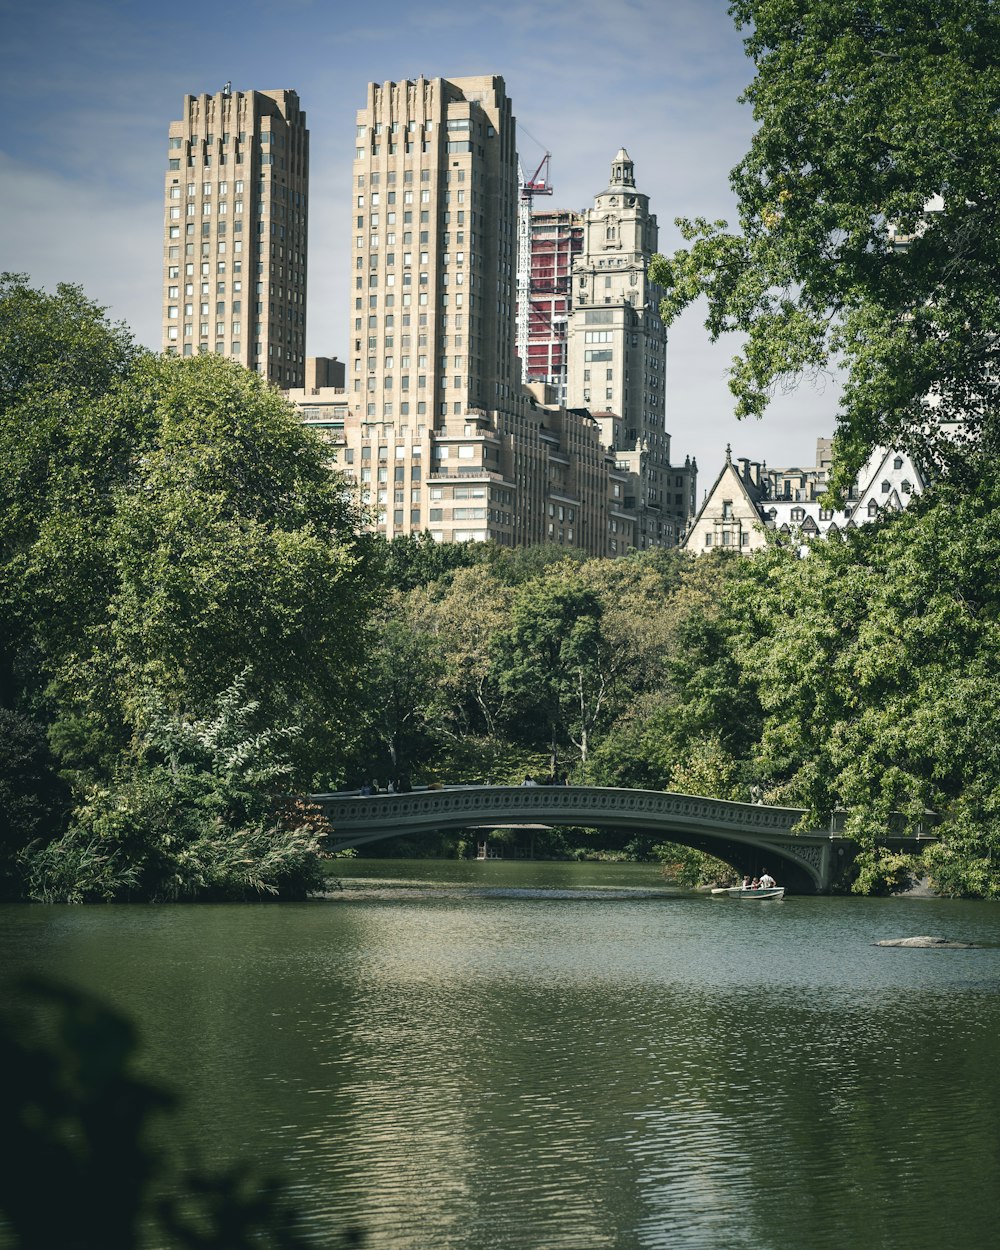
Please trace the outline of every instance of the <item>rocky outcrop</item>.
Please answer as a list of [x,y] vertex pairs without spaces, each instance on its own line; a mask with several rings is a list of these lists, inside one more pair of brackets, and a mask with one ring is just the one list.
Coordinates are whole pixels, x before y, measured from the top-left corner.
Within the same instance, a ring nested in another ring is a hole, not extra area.
[[913,937],[877,941],[873,944],[880,947],[926,948],[945,949],[968,949],[975,948],[977,944],[952,940],[938,936],[915,936]]

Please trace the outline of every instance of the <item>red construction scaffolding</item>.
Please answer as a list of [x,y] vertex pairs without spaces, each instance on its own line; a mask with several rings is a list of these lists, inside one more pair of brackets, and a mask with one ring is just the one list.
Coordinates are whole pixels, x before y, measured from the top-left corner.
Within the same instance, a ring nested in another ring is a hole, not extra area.
[[531,267],[527,359],[523,364],[525,380],[547,382],[560,388],[560,394],[564,399],[566,376],[566,336],[568,315],[572,307],[572,266],[575,258],[583,249],[583,215],[567,210],[534,211],[531,221]]

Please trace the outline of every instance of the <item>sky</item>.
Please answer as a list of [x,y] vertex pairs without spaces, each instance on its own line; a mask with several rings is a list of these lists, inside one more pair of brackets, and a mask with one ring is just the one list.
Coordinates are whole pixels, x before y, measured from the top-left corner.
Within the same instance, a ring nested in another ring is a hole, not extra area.
[[[660,250],[668,254],[681,244],[675,217],[734,218],[728,175],[748,146],[753,127],[751,109],[737,101],[753,74],[724,0],[381,0],[266,0],[154,3],[149,0],[0,0],[5,53],[0,95],[6,124],[0,134],[0,269],[28,273],[33,284],[51,290],[60,281],[77,283],[148,347],[159,350],[164,177],[168,123],[181,116],[184,94],[214,93],[231,81],[234,90],[290,88],[298,92],[311,133],[311,161],[307,354],[347,357],[349,228],[355,112],[365,104],[368,81],[502,74],[517,118],[519,154],[529,175],[550,151],[551,208],[585,209],[608,183],[613,155],[624,145],[635,164],[636,181],[659,219]],[[670,327],[667,370],[667,423],[674,463],[691,454],[699,463],[699,501],[723,465],[725,449],[778,466],[815,464],[815,438],[833,434],[838,397],[836,379],[777,397],[763,420],[736,421],[725,375],[737,343],[711,343],[696,307]]]

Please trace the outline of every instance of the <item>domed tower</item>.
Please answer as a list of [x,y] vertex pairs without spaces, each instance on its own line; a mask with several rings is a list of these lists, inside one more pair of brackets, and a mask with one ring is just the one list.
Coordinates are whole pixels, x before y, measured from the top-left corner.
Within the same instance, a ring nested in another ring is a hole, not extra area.
[[584,214],[583,248],[573,266],[572,312],[569,319],[567,405],[589,409],[601,424],[604,440],[615,448],[620,466],[627,465],[632,477],[630,500],[636,512],[635,545],[641,548],[678,543],[693,509],[693,469],[670,467],[670,437],[665,428],[666,331],[658,310],[664,291],[648,280],[648,265],[658,245],[657,219],[649,210],[649,198],[636,189],[634,165],[625,148],[620,148],[612,161],[609,185],[595,196],[594,207]]

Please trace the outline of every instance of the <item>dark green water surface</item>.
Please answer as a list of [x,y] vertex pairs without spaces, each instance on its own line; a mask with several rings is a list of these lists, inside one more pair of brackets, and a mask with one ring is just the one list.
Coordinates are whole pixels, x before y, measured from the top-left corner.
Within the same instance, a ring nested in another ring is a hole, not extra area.
[[[133,1015],[142,1031],[145,1069],[184,1093],[179,1134],[212,1161],[246,1157],[283,1168],[321,1242],[350,1222],[366,1229],[368,1250],[526,1250],[735,1247],[750,1250],[937,1250],[996,1245],[1000,1211],[1000,907],[951,901],[800,898],[749,903],[669,892],[653,868],[492,862],[450,863],[354,860],[343,863],[343,892],[302,906],[0,907],[0,946],[7,971],[40,968],[92,989]],[[985,945],[972,951],[879,949],[876,939],[934,933]]]

